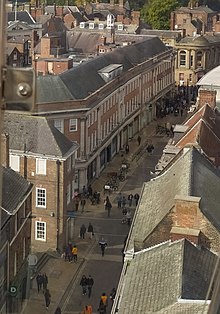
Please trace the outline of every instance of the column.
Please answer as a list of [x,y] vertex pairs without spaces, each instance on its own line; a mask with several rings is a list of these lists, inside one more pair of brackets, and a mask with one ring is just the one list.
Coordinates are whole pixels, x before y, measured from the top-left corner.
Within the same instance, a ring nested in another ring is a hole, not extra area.
[[85,131],[86,122],[85,124],[86,118],[84,117],[80,119],[80,157],[81,159],[85,159],[86,156],[85,147],[87,140],[86,142],[85,137],[86,129]]

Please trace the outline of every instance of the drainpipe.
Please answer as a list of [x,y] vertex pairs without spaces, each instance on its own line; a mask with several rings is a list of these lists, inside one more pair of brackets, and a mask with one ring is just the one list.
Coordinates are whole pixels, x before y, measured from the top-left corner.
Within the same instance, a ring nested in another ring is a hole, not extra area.
[[59,220],[60,214],[59,216],[60,202],[60,167],[61,163],[58,159],[56,162],[57,168],[57,198],[56,215],[56,225],[57,233],[56,242],[57,240],[56,245],[56,251],[59,251],[59,228],[60,230],[59,225]]

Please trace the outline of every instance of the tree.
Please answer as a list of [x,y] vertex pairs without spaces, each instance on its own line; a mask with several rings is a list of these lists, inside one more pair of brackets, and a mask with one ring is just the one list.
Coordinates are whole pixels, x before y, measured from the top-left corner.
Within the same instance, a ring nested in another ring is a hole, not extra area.
[[164,1],[158,0],[150,0],[148,5],[144,5],[144,6],[141,11],[141,15],[144,20],[151,25],[153,29],[170,29],[170,15],[172,11],[173,11],[180,6],[180,4],[178,0],[162,0]]

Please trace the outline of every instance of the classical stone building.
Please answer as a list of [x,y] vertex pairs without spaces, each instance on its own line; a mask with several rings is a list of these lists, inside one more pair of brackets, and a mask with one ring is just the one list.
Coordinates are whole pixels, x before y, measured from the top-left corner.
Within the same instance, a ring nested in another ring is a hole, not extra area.
[[117,153],[124,148],[131,138],[142,128],[156,118],[156,102],[167,94],[171,96],[174,88],[174,62],[171,48],[167,48],[157,37],[147,37],[145,40],[113,51],[86,62],[58,76],[38,77],[38,93],[36,105],[33,114],[42,115],[53,121],[54,125],[72,141],[76,141],[80,146],[77,156],[76,167],[78,180],[76,188],[80,189],[94,178],[99,176],[102,170],[113,157]]

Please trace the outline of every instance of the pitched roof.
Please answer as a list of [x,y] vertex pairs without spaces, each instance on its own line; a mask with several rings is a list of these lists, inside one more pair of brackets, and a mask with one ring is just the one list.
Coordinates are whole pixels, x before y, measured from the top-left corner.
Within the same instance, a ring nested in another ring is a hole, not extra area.
[[26,198],[29,194],[33,187],[33,185],[25,179],[18,173],[11,169],[10,168],[0,167],[0,170],[2,174],[2,207],[8,214],[13,215],[19,207],[24,202]]
[[63,134],[54,127],[52,123],[48,121],[43,117],[32,116],[28,114],[8,112],[5,112],[4,117],[4,123],[3,132],[9,134],[9,146],[10,150],[16,151],[22,153],[26,152],[32,154],[49,156],[59,158],[64,158],[64,159],[78,148],[78,145],[72,142]]
[[[36,23],[28,11],[24,10],[26,11],[17,11],[17,20],[23,22],[27,23],[27,24],[31,25]],[[11,21],[15,21],[15,13],[14,11],[12,12],[8,12],[8,19],[9,23]]]
[[[195,246],[186,240],[183,239],[175,242],[167,242],[139,252],[134,255],[127,268],[125,276],[122,283],[123,289],[121,293],[118,314],[149,313],[185,313],[183,309],[188,310],[188,313],[202,313],[197,311],[202,308],[202,303],[197,300],[205,300],[214,267],[216,260],[216,256],[208,250],[204,249],[199,249]],[[190,300],[186,306],[184,300]]]
[[66,86],[74,98],[78,99],[82,99],[88,97],[91,93],[102,87],[106,84],[105,82],[98,73],[99,70],[111,64],[116,63],[123,65],[123,71],[126,72],[130,69],[136,65],[141,63],[150,58],[168,49],[162,42],[159,38],[155,37],[147,37],[145,41],[139,42],[133,45],[131,45],[121,48],[116,49],[113,51],[93,59],[67,71],[59,75],[63,82]]
[[218,204],[220,203],[220,171],[213,166],[205,156],[201,154],[198,150],[193,147],[185,151],[181,151],[174,162],[170,165],[159,176],[144,184],[140,203],[135,215],[133,227],[130,236],[127,248],[129,250],[138,246],[142,246],[144,242],[162,220],[170,211],[174,205],[174,199],[176,195],[185,196],[192,196],[201,197],[200,209],[204,215],[208,218],[215,228],[220,229],[220,213]]

